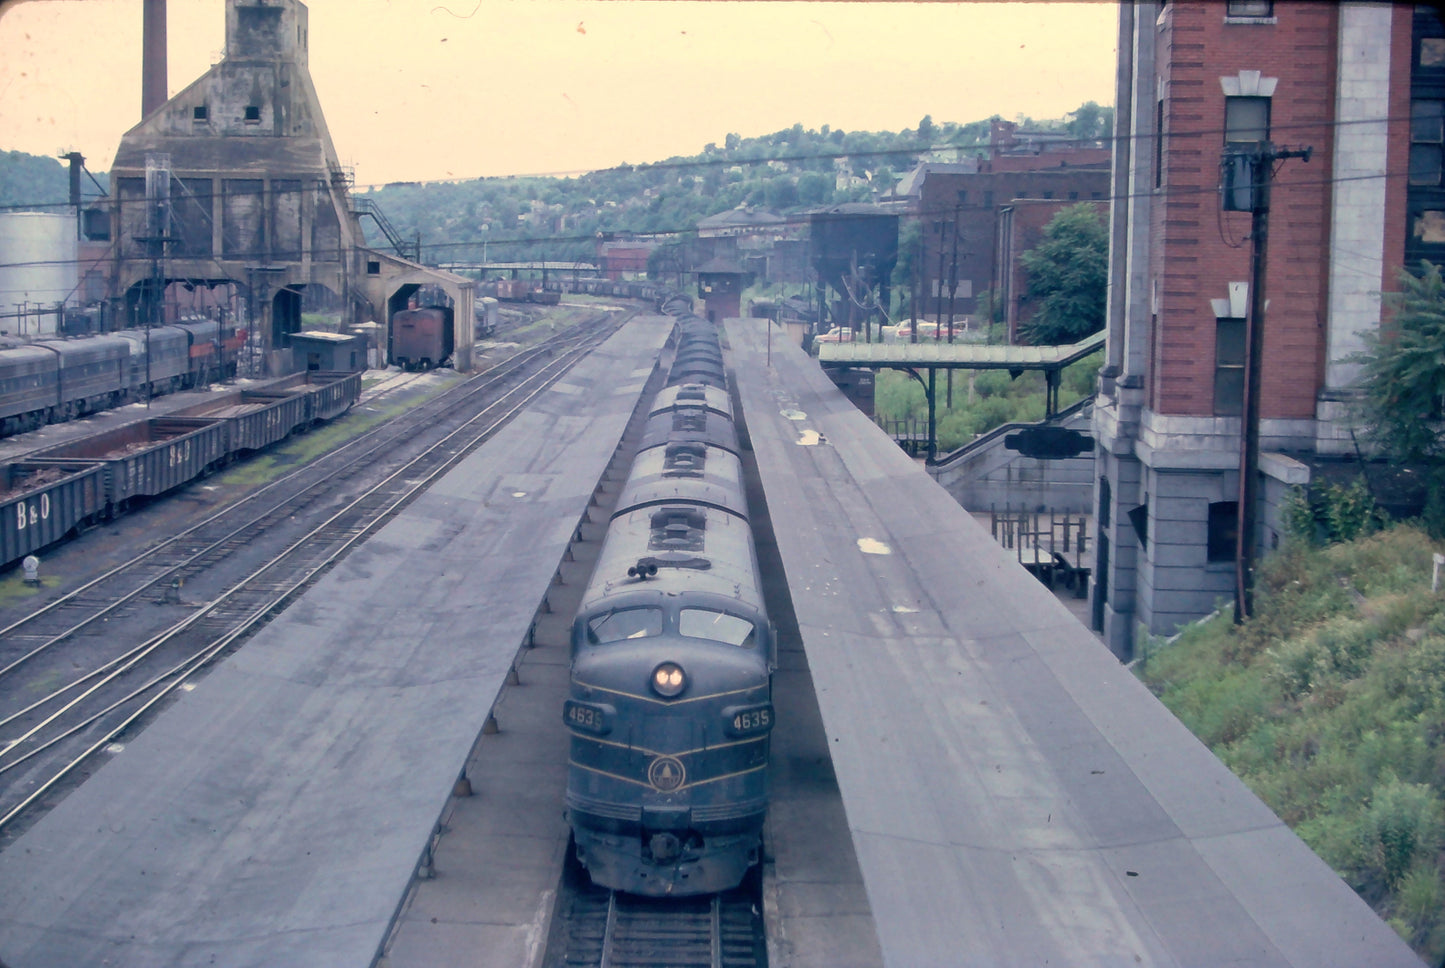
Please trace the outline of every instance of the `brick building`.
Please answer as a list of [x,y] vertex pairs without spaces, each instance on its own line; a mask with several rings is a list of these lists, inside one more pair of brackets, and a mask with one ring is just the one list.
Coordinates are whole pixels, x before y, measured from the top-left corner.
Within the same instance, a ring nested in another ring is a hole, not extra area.
[[[1310,146],[1313,157],[1276,164],[1269,229],[1261,374],[1258,545],[1264,551],[1279,541],[1273,509],[1288,487],[1308,481],[1307,459],[1352,449],[1347,407],[1359,367],[1343,361],[1380,322],[1380,291],[1393,289],[1404,258],[1445,253],[1445,235],[1433,235],[1431,213],[1445,208],[1440,175],[1442,103],[1445,96],[1445,41],[1436,15],[1400,3],[1197,2],[1121,4],[1107,354],[1095,410],[1098,540],[1095,565],[1094,620],[1117,655],[1131,656],[1137,628],[1165,635],[1234,598],[1245,352],[1251,273],[1250,213],[1220,211],[1221,159],[1227,148]],[[1411,146],[1412,90],[1417,143]],[[1423,171],[1410,174],[1412,151]]]
[[976,313],[979,294],[999,286],[997,255],[1000,243],[997,234],[1000,209],[1019,199],[1058,201],[1062,206],[1083,201],[1108,199],[1110,150],[1068,142],[1047,142],[1047,146],[1010,140],[992,148],[988,157],[963,164],[923,164],[900,183],[899,192],[911,196],[911,214],[919,220],[921,247],[918,262],[921,317],[941,319],[951,312],[956,320]]
[[[1060,211],[1081,202],[1034,199],[1017,199],[998,210],[994,262],[996,267],[993,288],[997,305],[1003,308],[1003,318],[1010,342],[1017,342],[1019,326],[1032,318],[1037,308],[1028,296],[1030,276],[1020,257],[1031,250],[1043,240],[1045,227]],[[1102,200],[1091,200],[1090,204],[1104,223],[1108,222],[1109,202]]]

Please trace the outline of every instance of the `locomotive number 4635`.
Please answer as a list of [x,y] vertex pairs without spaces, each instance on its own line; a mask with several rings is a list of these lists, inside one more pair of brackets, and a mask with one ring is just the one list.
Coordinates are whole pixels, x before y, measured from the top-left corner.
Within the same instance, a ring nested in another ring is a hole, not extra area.
[[773,707],[769,704],[752,707],[734,707],[723,711],[729,720],[728,725],[729,732],[737,736],[745,736],[769,731],[773,724]]
[[616,712],[609,706],[601,704],[594,705],[568,700],[564,707],[564,720],[569,726],[603,736],[611,730],[611,721]]

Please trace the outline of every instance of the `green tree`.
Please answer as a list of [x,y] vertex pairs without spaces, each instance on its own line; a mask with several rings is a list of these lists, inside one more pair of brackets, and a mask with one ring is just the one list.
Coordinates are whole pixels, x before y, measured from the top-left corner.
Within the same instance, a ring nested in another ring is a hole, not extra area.
[[66,167],[54,158],[30,155],[19,151],[0,151],[0,205],[24,208],[29,207],[58,211],[69,200],[69,179]]
[[1033,317],[1022,325],[1021,332],[1027,342],[1036,345],[1052,345],[1073,343],[1103,328],[1105,319],[1108,253],[1107,226],[1092,204],[1082,203],[1061,210],[1044,228],[1042,242],[1019,258],[1029,275],[1028,296],[1036,307]]
[[797,179],[796,190],[798,203],[804,205],[818,205],[823,203],[831,197],[833,186],[833,180],[819,172],[809,171],[801,174]]
[[764,197],[767,205],[770,209],[779,210],[794,206],[799,203],[799,194],[795,180],[790,177],[776,177],[767,181],[765,185]]
[[1386,305],[1392,312],[1391,322],[1380,331],[1364,333],[1365,349],[1346,360],[1363,364],[1360,385],[1363,395],[1361,407],[1365,432],[1387,458],[1394,462],[1439,461],[1445,457],[1445,320],[1445,284],[1439,266],[1422,261],[1420,273],[1400,272],[1400,292],[1385,294]]
[[1084,141],[1102,140],[1110,136],[1113,123],[1113,109],[1101,106],[1093,101],[1088,101],[1069,115],[1066,129],[1073,138]]

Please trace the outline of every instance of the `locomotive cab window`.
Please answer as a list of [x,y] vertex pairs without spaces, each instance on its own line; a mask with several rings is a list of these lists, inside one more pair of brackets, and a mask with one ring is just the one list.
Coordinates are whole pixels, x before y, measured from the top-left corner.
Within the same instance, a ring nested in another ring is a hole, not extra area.
[[656,608],[631,608],[606,613],[589,619],[587,625],[589,643],[601,644],[661,635],[663,620],[661,610]]
[[679,616],[679,633],[683,636],[706,639],[732,645],[747,647],[753,645],[755,638],[755,625],[748,620],[722,612],[708,609],[683,608]]

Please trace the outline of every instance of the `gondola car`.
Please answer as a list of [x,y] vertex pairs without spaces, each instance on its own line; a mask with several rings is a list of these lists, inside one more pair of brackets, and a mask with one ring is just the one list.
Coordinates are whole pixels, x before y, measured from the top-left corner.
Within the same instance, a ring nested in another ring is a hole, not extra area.
[[[674,370],[668,387],[650,407],[647,429],[604,540],[597,566],[573,624],[570,696],[562,714],[571,735],[566,805],[577,857],[597,885],[652,896],[710,893],[735,887],[758,859],[768,799],[767,768],[772,727],[771,675],[775,665],[775,635],[764,606],[727,392],[694,381],[698,369],[690,363]],[[680,325],[679,360],[715,355],[692,353],[699,341],[717,346],[715,328],[694,318]],[[712,379],[724,382],[720,352]]]

